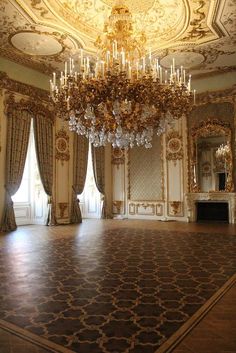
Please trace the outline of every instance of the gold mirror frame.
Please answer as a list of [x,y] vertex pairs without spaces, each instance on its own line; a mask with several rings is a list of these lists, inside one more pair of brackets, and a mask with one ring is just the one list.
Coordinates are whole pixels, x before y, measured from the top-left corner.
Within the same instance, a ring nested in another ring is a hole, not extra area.
[[[191,129],[190,138],[190,161],[189,165],[190,169],[189,171],[190,179],[190,192],[201,192],[200,187],[198,184],[196,172],[197,172],[196,160],[197,150],[196,152],[197,141],[199,137],[206,137],[213,136],[217,134],[226,136],[229,143],[231,147],[231,151],[230,158],[228,162],[229,163],[228,174],[225,189],[223,192],[232,192],[234,189],[232,173],[233,173],[233,168],[232,145],[232,133],[231,128],[229,123],[225,122],[215,119],[209,119],[205,121],[202,121]],[[212,190],[209,192],[220,192]]]

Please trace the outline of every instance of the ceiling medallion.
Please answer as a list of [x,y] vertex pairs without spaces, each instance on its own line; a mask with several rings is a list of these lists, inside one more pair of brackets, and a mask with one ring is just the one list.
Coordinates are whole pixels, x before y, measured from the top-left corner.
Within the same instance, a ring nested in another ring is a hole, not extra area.
[[71,57],[69,61],[65,63],[65,70],[57,80],[56,73],[53,74],[53,78],[50,83],[51,96],[56,106],[59,116],[69,121],[69,126],[71,130],[86,136],[95,147],[103,146],[110,142],[114,148],[130,148],[144,145],[147,149],[152,147],[153,133],[160,135],[165,131],[167,124],[175,119],[179,119],[190,111],[193,101],[191,86],[191,76],[187,76],[182,66],[177,69],[174,58],[170,70],[164,70],[157,59],[152,58],[151,52],[145,50],[146,38],[145,32],[134,34],[132,15],[129,9],[122,1],[118,1],[112,9],[111,14],[105,23],[103,35],[99,36],[95,44],[98,49],[98,58],[94,64],[89,57],[84,57],[83,50],[80,50],[78,68],[74,66],[74,61]]
[[50,55],[54,55],[62,52],[63,48],[59,41],[51,35],[49,34],[36,33],[32,31],[22,31],[13,35],[10,39],[11,44],[17,49],[24,53],[32,56],[35,55],[41,55],[45,56]]

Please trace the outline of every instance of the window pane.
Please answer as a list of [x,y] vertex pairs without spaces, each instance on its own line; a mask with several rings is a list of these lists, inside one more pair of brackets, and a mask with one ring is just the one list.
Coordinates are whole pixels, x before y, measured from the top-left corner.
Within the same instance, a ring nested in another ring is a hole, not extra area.
[[29,183],[28,179],[23,179],[21,184],[20,187],[17,192],[12,198],[12,199],[14,203],[23,202],[29,202]]
[[29,179],[30,175],[29,164],[29,151],[28,151],[26,160],[25,165],[22,181],[20,187],[16,193],[12,198],[13,202],[16,203],[23,203],[27,202],[28,204],[30,201],[29,196]]

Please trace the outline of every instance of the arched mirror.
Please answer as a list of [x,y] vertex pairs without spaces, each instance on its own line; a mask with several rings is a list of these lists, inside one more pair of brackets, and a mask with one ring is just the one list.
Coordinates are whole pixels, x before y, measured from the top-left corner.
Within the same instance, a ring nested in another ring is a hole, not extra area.
[[232,142],[230,125],[228,123],[213,119],[211,120],[203,121],[191,130],[191,144],[190,142],[191,152],[190,174],[191,180],[191,191],[194,192],[233,191],[233,183],[232,174],[233,170],[232,157],[232,151],[231,146]]

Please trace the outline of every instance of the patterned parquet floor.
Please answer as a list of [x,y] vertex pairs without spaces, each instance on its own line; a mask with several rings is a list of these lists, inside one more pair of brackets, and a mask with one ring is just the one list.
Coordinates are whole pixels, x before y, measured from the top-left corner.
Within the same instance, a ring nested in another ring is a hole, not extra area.
[[0,316],[2,321],[14,327],[22,329],[32,337],[40,337],[58,345],[55,351],[63,352],[63,347],[71,351],[82,353],[154,353],[204,305],[236,272],[236,239],[234,227],[225,225],[207,227],[200,225],[190,226],[186,224],[134,221],[88,221],[79,226],[65,226],[51,228],[37,226],[21,227],[16,232],[0,237]]

